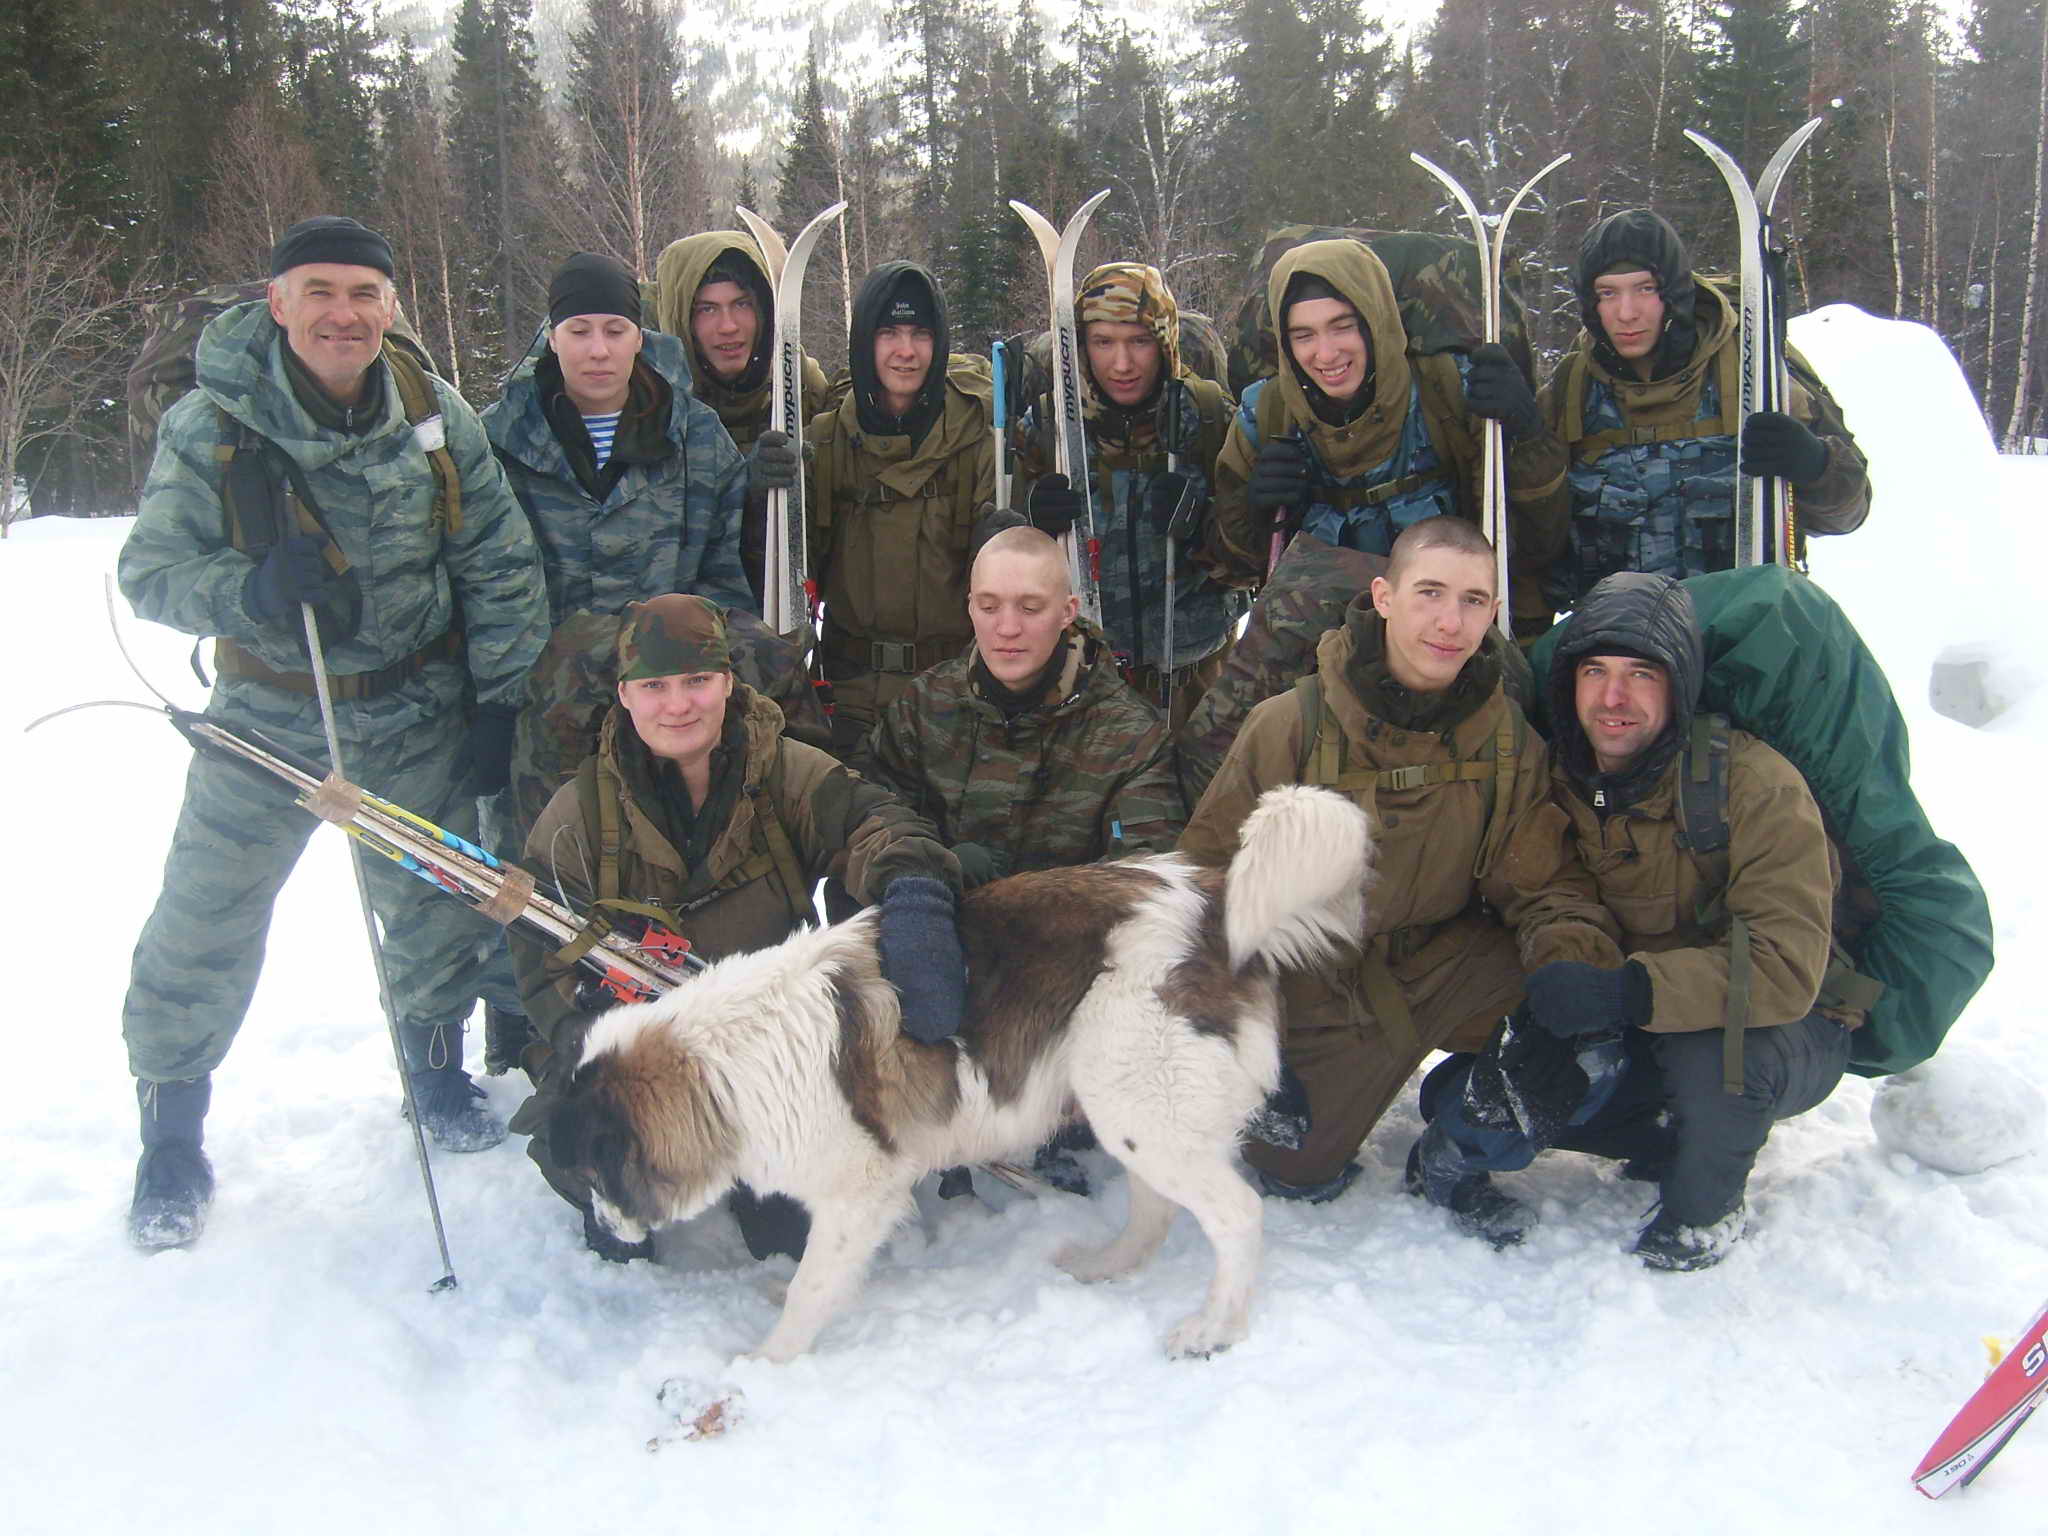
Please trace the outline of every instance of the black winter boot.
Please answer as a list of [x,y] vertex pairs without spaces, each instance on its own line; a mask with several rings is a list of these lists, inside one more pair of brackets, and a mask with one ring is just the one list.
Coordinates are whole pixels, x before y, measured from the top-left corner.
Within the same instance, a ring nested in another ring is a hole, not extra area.
[[1461,1166],[1426,1165],[1426,1148],[1435,1138],[1449,1145],[1448,1137],[1438,1137],[1433,1126],[1410,1149],[1404,1174],[1404,1190],[1452,1213],[1457,1228],[1486,1242],[1497,1251],[1521,1243],[1536,1220],[1535,1212],[1525,1203],[1495,1188],[1486,1172],[1465,1173]]
[[1738,1205],[1733,1211],[1716,1221],[1702,1225],[1685,1225],[1669,1217],[1667,1208],[1660,1207],[1655,1217],[1643,1230],[1632,1250],[1648,1268],[1671,1272],[1692,1272],[1716,1266],[1746,1231],[1745,1207]]
[[534,1037],[527,1015],[488,1004],[485,1011],[485,1041],[484,1068],[487,1075],[498,1076],[522,1064],[522,1054]]
[[508,1133],[505,1125],[489,1109],[483,1092],[462,1069],[462,1030],[460,1024],[415,1026],[401,1025],[401,1036],[421,1127],[437,1146],[454,1153],[480,1152],[500,1144]]
[[213,1171],[202,1149],[203,1120],[210,1104],[210,1074],[193,1079],[156,1083],[137,1080],[142,1148],[128,1220],[130,1242],[146,1251],[188,1246],[200,1236],[214,1189]]

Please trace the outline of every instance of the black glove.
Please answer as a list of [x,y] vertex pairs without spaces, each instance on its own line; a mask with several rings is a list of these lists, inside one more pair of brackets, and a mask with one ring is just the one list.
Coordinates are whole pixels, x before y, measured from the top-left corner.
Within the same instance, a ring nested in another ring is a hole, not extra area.
[[1518,1130],[1539,1149],[1553,1146],[1586,1097],[1590,1086],[1574,1043],[1535,1026],[1527,1006],[1511,1017],[1505,1028],[1475,1062],[1467,1082],[1462,1107],[1468,1120],[1500,1130]]
[[1067,476],[1054,473],[1043,476],[1034,483],[1027,504],[1027,514],[1032,525],[1056,539],[1068,533],[1079,519],[1083,510],[1083,497],[1071,487]]
[[1518,437],[1536,429],[1541,421],[1533,389],[1504,346],[1492,342],[1473,348],[1465,381],[1465,402],[1474,413],[1499,420],[1507,437]]
[[800,457],[788,433],[769,429],[756,439],[748,458],[748,492],[751,497],[762,498],[772,491],[789,489],[795,485],[800,471]]
[[904,876],[892,881],[884,894],[879,917],[879,944],[884,975],[900,995],[903,1030],[921,1043],[933,1044],[958,1034],[964,1022],[966,999],[966,968],[955,919],[956,897],[942,881],[926,876]]
[[517,709],[513,706],[495,704],[478,706],[457,757],[456,772],[458,780],[464,781],[467,793],[478,797],[493,795],[505,789],[509,781]]
[[1740,437],[1740,469],[1745,475],[1780,477],[1796,485],[1814,482],[1824,474],[1830,458],[1828,444],[1793,417],[1782,412],[1760,411],[1745,418]]
[[1005,851],[981,843],[968,841],[953,845],[952,850],[961,867],[963,884],[966,889],[973,889],[1005,876],[1011,872],[1010,861]]
[[1265,442],[1260,447],[1248,484],[1248,495],[1252,508],[1268,514],[1277,529],[1290,532],[1297,529],[1310,500],[1310,467],[1306,446],[1290,437]]
[[[1147,494],[1147,514],[1154,530],[1160,536],[1185,541],[1197,530],[1204,500],[1190,477],[1169,471],[1160,474],[1152,482]],[[1183,500],[1187,506],[1183,515]]]
[[1652,990],[1648,972],[1634,960],[1614,969],[1577,962],[1561,961],[1542,966],[1525,978],[1530,1021],[1564,1040],[1587,1034],[1616,1033],[1627,1027],[1645,1027],[1652,1014]]
[[337,594],[341,583],[325,562],[322,541],[305,533],[293,533],[273,544],[265,558],[246,577],[242,595],[245,609],[262,623],[281,624],[296,620],[301,603],[320,604]]

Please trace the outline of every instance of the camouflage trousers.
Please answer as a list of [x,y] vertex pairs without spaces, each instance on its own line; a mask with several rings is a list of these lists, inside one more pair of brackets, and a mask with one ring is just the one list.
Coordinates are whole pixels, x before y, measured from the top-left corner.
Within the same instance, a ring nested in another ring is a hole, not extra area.
[[1251,1141],[1243,1148],[1249,1165],[1285,1183],[1309,1187],[1335,1178],[1351,1160],[1413,1072],[1435,1050],[1477,1050],[1524,995],[1523,972],[1513,935],[1496,921],[1469,913],[1438,927],[1410,953],[1381,953],[1386,981],[1399,992],[1405,1017],[1387,1017],[1359,965],[1328,971],[1292,973],[1283,979],[1284,1056],[1308,1090],[1312,1125],[1299,1151]]
[[[201,753],[193,757],[159,900],[137,943],[122,1022],[133,1074],[150,1081],[186,1080],[220,1065],[243,1021],[261,970],[274,900],[320,822],[295,805],[291,788],[258,770]],[[450,1026],[455,1039],[479,997],[518,1002],[502,930],[469,911],[462,903],[380,858],[366,858],[371,901],[382,926],[385,962],[400,1027]],[[465,725],[459,709],[388,735],[342,740],[350,780],[467,838],[478,834],[477,801],[456,782],[454,771]],[[312,734],[266,718],[258,727],[281,745],[324,765],[329,757],[315,717]],[[335,966],[367,967],[350,900],[329,944]],[[287,709],[285,719],[303,726],[305,711]]]

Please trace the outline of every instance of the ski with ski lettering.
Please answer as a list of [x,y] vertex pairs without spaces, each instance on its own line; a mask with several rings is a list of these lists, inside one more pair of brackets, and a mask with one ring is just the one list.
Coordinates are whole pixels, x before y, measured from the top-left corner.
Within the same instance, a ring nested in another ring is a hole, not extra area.
[[[1507,232],[1511,220],[1538,183],[1572,156],[1568,152],[1553,159],[1522,184],[1495,222],[1490,238],[1486,220],[1468,192],[1450,173],[1419,154],[1412,152],[1409,159],[1436,178],[1459,206],[1471,228],[1483,284],[1483,341],[1492,345],[1501,341],[1502,289]],[[1511,605],[1509,601],[1509,536],[1505,446],[1502,424],[1494,418],[1482,419],[1482,529],[1494,545],[1498,602],[1497,623],[1504,635],[1513,636]]]
[[809,563],[803,465],[802,286],[810,257],[826,230],[848,206],[842,200],[825,209],[807,224],[785,253],[775,230],[745,207],[736,210],[763,249],[774,295],[771,429],[788,434],[799,468],[791,487],[770,492],[763,580],[764,619],[776,633],[788,636],[813,628],[818,594]]
[[1913,1473],[1913,1485],[1928,1498],[1937,1498],[1975,1479],[2048,1396],[2048,1305],[2032,1318],[2019,1340],[1938,1437]]
[[1776,562],[1790,566],[1795,558],[1790,489],[1781,478],[1744,476],[1739,466],[1741,424],[1759,410],[1782,411],[1789,396],[1789,376],[1783,352],[1784,302],[1781,282],[1774,282],[1771,212],[1780,184],[1792,161],[1824,120],[1816,116],[1782,141],[1754,187],[1730,154],[1694,129],[1683,132],[1709,158],[1723,179],[1735,208],[1739,262],[1740,368],[1734,515],[1734,556],[1737,567]]
[[1082,399],[1079,344],[1074,284],[1078,244],[1095,209],[1111,194],[1107,187],[1088,199],[1060,232],[1036,209],[1013,199],[1010,204],[1035,237],[1047,270],[1052,338],[1052,392],[1055,420],[1057,469],[1081,498],[1081,515],[1063,540],[1074,589],[1081,600],[1081,612],[1099,627],[1101,620],[1100,573],[1100,541],[1096,526]]

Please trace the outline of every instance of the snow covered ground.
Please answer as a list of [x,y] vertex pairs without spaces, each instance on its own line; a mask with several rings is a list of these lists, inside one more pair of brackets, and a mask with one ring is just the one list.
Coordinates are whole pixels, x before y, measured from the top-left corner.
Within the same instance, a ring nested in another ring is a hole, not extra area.
[[[1907,1474],[1986,1369],[1984,1335],[2012,1336],[2048,1294],[2048,1188],[2032,945],[2048,942],[2038,802],[2048,698],[2030,679],[2048,649],[2048,606],[2038,601],[2048,461],[1998,461],[1931,335],[1835,309],[1794,322],[1794,338],[1836,384],[1879,478],[1870,528],[1815,547],[1815,574],[1844,602],[1886,665],[1913,725],[1918,787],[1939,830],[1965,848],[1990,891],[2002,964],[1953,1034],[1930,1082],[1892,1089],[1911,1144],[1985,1171],[1942,1173],[1877,1142],[1865,1080],[1775,1134],[1750,1185],[1756,1233],[1714,1272],[1652,1275],[1623,1252],[1649,1198],[1595,1161],[1555,1154],[1507,1181],[1544,1213],[1527,1247],[1495,1256],[1396,1190],[1414,1119],[1411,1094],[1368,1143],[1364,1178],[1330,1207],[1267,1206],[1268,1251],[1250,1341],[1209,1363],[1168,1363],[1159,1343],[1206,1282],[1207,1247],[1184,1217],[1157,1264],[1131,1281],[1083,1289],[1050,1265],[1058,1245],[1119,1223],[1124,1190],[989,1210],[956,1202],[894,1240],[856,1307],[797,1365],[731,1364],[767,1330],[788,1262],[754,1266],[720,1216],[665,1243],[664,1265],[607,1266],[583,1251],[572,1214],[536,1177],[518,1144],[435,1163],[460,1289],[428,1295],[439,1268],[371,984],[341,838],[322,832],[281,900],[262,990],[217,1086],[208,1137],[221,1192],[198,1247],[143,1259],[123,1241],[136,1118],[117,1022],[133,935],[154,899],[187,751],[168,725],[129,710],[92,710],[19,734],[41,712],[88,698],[145,698],[111,645],[100,588],[127,524],[25,523],[0,548],[0,789],[10,850],[0,892],[13,1092],[0,1120],[0,1499],[9,1531],[301,1532],[682,1529],[833,1531],[1797,1532],[2043,1531],[2048,1429],[2024,1431],[1978,1484],[1928,1509]],[[1968,730],[1926,708],[1927,665],[1947,643],[1969,640],[1996,660],[2016,701],[1988,730]],[[722,1438],[645,1447],[670,1424],[654,1395],[674,1375],[744,1392],[744,1420]],[[199,702],[182,638],[135,622],[122,625],[144,671],[180,702]],[[522,1094],[499,1078],[490,1097],[507,1114]]]

